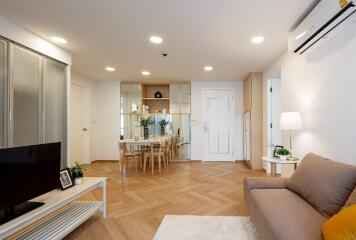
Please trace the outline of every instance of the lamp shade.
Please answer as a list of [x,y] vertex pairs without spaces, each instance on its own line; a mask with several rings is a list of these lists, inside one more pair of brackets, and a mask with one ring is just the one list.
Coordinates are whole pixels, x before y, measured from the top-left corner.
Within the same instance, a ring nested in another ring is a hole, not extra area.
[[302,130],[303,128],[302,117],[300,112],[284,112],[281,114],[280,121],[280,129],[282,130],[291,131]]

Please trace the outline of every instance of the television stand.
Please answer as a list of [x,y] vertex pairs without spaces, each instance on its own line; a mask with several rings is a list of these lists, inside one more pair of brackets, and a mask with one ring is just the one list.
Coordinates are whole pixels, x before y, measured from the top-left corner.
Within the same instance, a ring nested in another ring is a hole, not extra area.
[[39,207],[45,204],[42,202],[36,202],[28,201],[20,204],[19,204],[14,207],[4,210],[0,215],[0,225],[1,225],[12,220],[13,219],[18,217]]
[[[28,239],[45,240],[50,239],[54,240],[63,238],[88,219],[99,212],[101,212],[104,219],[106,216],[106,177],[85,177],[81,185],[77,185],[64,191],[56,190],[50,192],[31,200],[37,202],[43,202],[43,205],[12,220],[1,225],[0,226],[0,239]],[[78,198],[91,191],[98,188],[102,188],[102,201],[78,201]]]

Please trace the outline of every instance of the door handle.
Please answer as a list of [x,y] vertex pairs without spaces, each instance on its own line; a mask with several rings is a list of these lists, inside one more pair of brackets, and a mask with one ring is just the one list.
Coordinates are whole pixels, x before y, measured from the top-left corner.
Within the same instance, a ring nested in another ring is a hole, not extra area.
[[81,129],[84,131],[88,131],[88,129],[86,128]]

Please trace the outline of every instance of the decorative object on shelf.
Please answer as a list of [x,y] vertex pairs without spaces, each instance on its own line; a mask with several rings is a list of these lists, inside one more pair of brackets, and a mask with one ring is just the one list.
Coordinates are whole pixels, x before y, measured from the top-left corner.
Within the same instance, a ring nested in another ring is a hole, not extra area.
[[278,145],[277,145],[273,147],[273,157],[278,158],[277,151],[278,149],[283,148],[284,148],[284,146]]
[[167,120],[163,119],[159,122],[159,124],[161,128],[161,135],[164,136],[165,134],[165,128],[169,123]]
[[163,108],[162,113],[164,114],[168,113],[167,112],[166,108]]
[[85,169],[81,166],[80,166],[78,162],[75,162],[75,166],[70,169],[71,171],[72,177],[74,180],[75,185],[78,185],[82,183],[83,179],[83,177]]
[[149,117],[147,118],[142,118],[140,123],[141,125],[144,129],[144,139],[148,139],[149,137],[149,126],[153,124],[155,122]]
[[139,139],[138,135],[137,137],[136,135],[134,138],[135,141],[138,141]]
[[142,108],[143,110],[143,114],[148,114],[149,112],[149,106],[145,105],[143,105]]
[[276,150],[276,154],[278,155],[281,160],[287,160],[287,156],[291,153],[290,152],[288,149],[284,148],[280,148]]
[[60,182],[61,186],[60,186],[62,190],[65,190],[73,186],[74,186],[72,179],[72,177],[70,173],[70,169],[68,168],[66,168],[60,171]]
[[281,114],[280,121],[280,130],[285,131],[289,131],[290,139],[290,156],[292,159],[292,142],[293,132],[295,131],[302,130],[303,128],[302,116],[300,112],[284,112]]
[[155,98],[162,98],[162,95],[158,90],[154,95]]

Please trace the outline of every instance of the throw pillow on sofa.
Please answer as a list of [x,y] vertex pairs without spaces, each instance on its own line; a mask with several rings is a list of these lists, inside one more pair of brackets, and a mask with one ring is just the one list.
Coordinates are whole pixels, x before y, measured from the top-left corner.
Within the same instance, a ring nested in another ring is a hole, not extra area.
[[342,209],[339,213],[336,214],[327,221],[324,223],[322,231],[324,240],[355,240],[356,238],[356,204],[352,205]]
[[287,184],[287,188],[301,196],[313,206],[322,214],[327,217],[330,217],[339,211],[344,206],[346,201],[356,185],[356,167],[327,159],[309,152],[304,158]]

